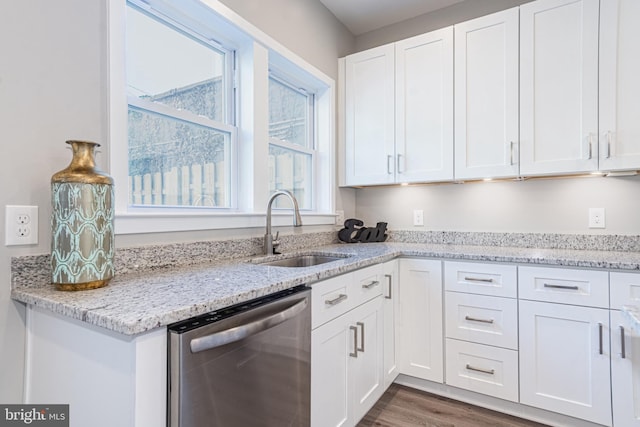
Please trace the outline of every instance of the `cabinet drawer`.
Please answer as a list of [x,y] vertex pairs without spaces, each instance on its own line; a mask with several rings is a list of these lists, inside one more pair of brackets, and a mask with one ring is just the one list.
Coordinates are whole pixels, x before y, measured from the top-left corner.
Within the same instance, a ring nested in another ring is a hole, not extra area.
[[452,292],[446,292],[445,298],[446,316],[446,337],[517,350],[518,343],[517,300],[508,298],[467,294]]
[[498,296],[515,298],[517,295],[517,271],[516,266],[499,264],[490,264],[459,262],[445,262],[445,272],[444,276],[445,286],[445,290],[463,292],[477,294]]
[[446,383],[449,385],[515,402],[518,401],[518,351],[516,351],[446,338]]
[[554,268],[530,267],[518,267],[518,283],[520,299],[605,308],[609,308],[609,291],[608,272],[602,271],[596,271]]
[[625,305],[631,305],[640,306],[640,274],[636,273],[626,273],[612,272],[610,275],[610,305],[612,309],[620,310]]
[[353,289],[353,293],[355,300],[355,305],[361,304],[373,298],[382,294],[383,282],[386,283],[384,280],[383,264],[373,265],[353,272],[353,276],[352,280],[354,288]]
[[322,281],[311,285],[312,291],[312,328],[315,328],[347,312],[355,306],[355,298],[351,284],[353,278],[352,273],[349,273]]

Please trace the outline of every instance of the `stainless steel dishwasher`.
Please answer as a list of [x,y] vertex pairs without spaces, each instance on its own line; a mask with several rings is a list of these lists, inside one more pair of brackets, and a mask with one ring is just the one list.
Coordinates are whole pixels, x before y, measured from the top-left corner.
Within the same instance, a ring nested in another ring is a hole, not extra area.
[[173,324],[168,326],[169,342],[168,427],[281,427],[288,426],[302,427],[310,425],[310,362],[311,330],[310,287],[300,286]]

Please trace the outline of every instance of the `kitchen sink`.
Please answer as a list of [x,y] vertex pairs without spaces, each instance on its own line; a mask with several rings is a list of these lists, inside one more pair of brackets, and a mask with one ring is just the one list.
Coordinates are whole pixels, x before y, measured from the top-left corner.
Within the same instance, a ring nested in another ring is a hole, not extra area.
[[308,267],[327,263],[344,259],[348,257],[348,255],[309,254],[302,254],[283,258],[273,259],[260,259],[252,260],[253,263],[266,266],[287,267]]

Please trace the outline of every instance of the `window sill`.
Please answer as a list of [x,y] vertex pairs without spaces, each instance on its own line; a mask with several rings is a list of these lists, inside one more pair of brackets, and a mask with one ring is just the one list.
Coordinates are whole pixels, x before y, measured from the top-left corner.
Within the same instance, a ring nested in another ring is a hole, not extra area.
[[[119,213],[115,215],[115,235],[164,232],[245,228],[264,228],[266,224],[266,213],[182,213],[178,214]],[[301,212],[303,225],[334,225],[336,215],[327,213],[309,213]],[[280,212],[272,212],[272,226],[292,226],[292,212],[287,210]]]

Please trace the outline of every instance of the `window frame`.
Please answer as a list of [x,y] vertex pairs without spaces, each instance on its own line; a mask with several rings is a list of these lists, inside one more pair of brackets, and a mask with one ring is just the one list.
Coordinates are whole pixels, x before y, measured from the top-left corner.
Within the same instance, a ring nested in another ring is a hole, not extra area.
[[[127,114],[128,105],[124,61],[124,41],[126,0],[118,0],[107,3],[108,17],[108,101],[109,121],[108,132],[109,170],[115,181],[115,234],[124,234],[253,228],[264,227],[266,205],[269,198],[265,157],[269,147],[268,118],[257,114],[268,101],[267,81],[270,67],[283,72],[283,76],[303,81],[307,79],[309,89],[315,91],[315,135],[318,153],[313,179],[317,203],[311,211],[302,211],[304,225],[335,225],[335,81],[330,78],[245,20],[220,2],[207,0],[182,0],[179,7],[170,0],[131,0],[134,4],[174,17],[213,41],[235,51],[234,60],[236,66],[232,88],[237,100],[233,113],[237,124],[237,148],[233,160],[236,201],[230,209],[182,208],[170,208],[161,213],[157,207],[130,208],[127,203],[128,195],[126,191],[119,191],[119,183],[128,177]],[[290,211],[274,212],[272,226],[291,225]],[[318,186],[320,173],[323,179]],[[206,33],[215,30],[216,34]]]

